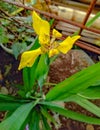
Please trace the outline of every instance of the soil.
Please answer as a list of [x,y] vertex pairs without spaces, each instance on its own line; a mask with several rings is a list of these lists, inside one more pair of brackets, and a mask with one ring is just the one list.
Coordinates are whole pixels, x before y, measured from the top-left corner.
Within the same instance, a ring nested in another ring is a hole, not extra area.
[[[16,89],[14,85],[14,84],[18,83],[22,83],[22,76],[21,71],[19,71],[17,70],[19,62],[11,55],[7,53],[1,48],[0,49],[0,89],[5,88],[4,90],[6,94],[10,93],[8,94],[16,95]],[[69,56],[68,54],[66,59],[65,57],[67,56],[61,55],[59,56],[60,60],[56,61],[51,65],[49,75],[49,80],[50,82],[57,83],[65,79],[65,78],[70,76],[80,70],[83,69],[93,63],[90,61],[89,63],[85,62],[79,66],[79,63],[81,63],[81,61],[75,60],[75,56],[74,58],[74,62],[73,62],[70,60],[68,62],[68,56],[71,60],[71,52],[69,52]],[[58,121],[60,125],[60,126],[59,130],[100,130],[100,126],[94,125],[92,125],[88,124],[73,120],[65,118],[66,117],[58,116]],[[87,115],[94,116],[94,115],[85,110],[78,105],[74,103],[67,103],[65,104],[64,104],[66,108],[82,113],[86,114]],[[99,106],[100,106],[100,100],[95,100],[94,103]],[[0,115],[0,122],[4,116],[4,113],[1,112]],[[52,128],[53,130],[57,130],[58,129]],[[61,60],[62,62],[59,61]],[[64,69],[67,68],[66,70]]]

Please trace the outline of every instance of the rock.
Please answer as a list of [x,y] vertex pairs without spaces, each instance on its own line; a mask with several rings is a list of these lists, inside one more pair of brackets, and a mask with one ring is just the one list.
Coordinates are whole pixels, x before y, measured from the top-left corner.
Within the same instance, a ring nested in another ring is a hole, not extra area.
[[3,94],[7,95],[8,93],[8,89],[5,87],[1,87],[0,92],[2,94]]
[[94,130],[94,129],[93,125],[86,125],[86,130]]
[[50,79],[50,82],[55,83],[61,82],[62,81],[66,78],[83,69],[95,63],[93,61],[84,51],[76,49],[75,49],[74,50],[70,50],[67,54],[63,55],[65,54],[60,54],[58,58],[51,64],[50,69],[49,75]]

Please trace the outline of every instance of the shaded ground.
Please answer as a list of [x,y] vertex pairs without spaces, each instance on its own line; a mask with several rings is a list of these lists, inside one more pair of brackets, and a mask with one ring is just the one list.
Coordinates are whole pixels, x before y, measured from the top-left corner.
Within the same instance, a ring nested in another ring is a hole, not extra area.
[[[84,59],[84,55],[82,60],[82,58],[82,56],[80,61],[75,58],[79,59],[80,59],[78,54],[76,57],[76,58],[75,57],[76,53],[75,52],[73,56],[71,52],[66,56],[60,55],[59,59],[52,64],[50,69],[49,76],[49,81],[56,83],[57,83],[63,80],[67,77],[68,77],[74,73],[75,73],[80,70],[89,65],[93,63],[92,62],[91,59],[87,64]],[[19,71],[17,70],[18,66],[18,61],[16,61],[14,57],[6,53],[0,48],[0,89],[4,87],[5,88],[7,88],[7,90],[3,90],[7,93],[14,95],[16,94],[16,89],[14,85],[16,83],[20,83],[22,82],[21,78],[21,71]],[[59,130],[100,130],[100,126],[85,124],[87,123],[83,123],[69,119],[64,118],[66,117],[59,116],[60,126]],[[74,103],[67,103],[66,102],[65,107],[78,112],[83,113],[87,115],[94,116],[94,115],[88,112],[76,104]],[[100,100],[97,100],[93,102],[98,105],[99,107],[100,105]],[[1,121],[4,115],[4,113],[0,113],[0,121]],[[54,129],[52,130],[58,130],[56,129],[52,128]],[[87,60],[89,60],[88,58]],[[81,61],[83,60],[83,62]]]

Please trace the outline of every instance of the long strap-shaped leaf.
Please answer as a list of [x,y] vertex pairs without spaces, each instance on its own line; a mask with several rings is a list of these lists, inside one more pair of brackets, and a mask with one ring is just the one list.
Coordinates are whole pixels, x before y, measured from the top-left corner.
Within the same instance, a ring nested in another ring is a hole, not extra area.
[[29,103],[22,105],[9,117],[1,123],[0,124],[0,130],[20,130],[21,127],[27,118],[32,109],[38,102],[38,99],[37,101]]
[[98,12],[95,16],[86,23],[86,27],[90,27],[95,21],[97,19],[100,17],[100,12]]
[[0,100],[5,101],[3,100],[10,101],[15,101],[17,99],[15,97],[8,95],[0,94]]
[[100,85],[96,86],[92,86],[83,91],[80,92],[79,95],[87,99],[100,99]]
[[73,102],[74,102],[78,104],[90,112],[91,112],[97,116],[100,117],[100,108],[96,106],[96,105],[84,98],[78,95],[73,95],[75,96],[72,96],[68,98],[65,100],[63,101],[67,102],[65,101],[70,102],[68,101]]
[[79,113],[71,111],[72,110],[68,110],[60,106],[59,106],[56,104],[49,102],[44,102],[40,104],[45,104],[43,105],[47,106],[47,108],[56,112],[60,114],[61,115],[65,116],[65,117],[73,119],[78,121],[85,122],[91,124],[93,124],[100,125],[100,119],[96,118],[93,118]]
[[46,100],[62,100],[67,98],[65,97],[71,96],[73,94],[79,93],[79,92],[84,90],[90,86],[90,85],[94,83],[100,79],[100,62],[96,64],[89,67],[88,68],[81,71],[77,73],[70,77],[71,78],[66,79],[60,83],[56,85],[53,89],[50,89],[52,90],[48,92],[46,96]]
[[47,121],[46,117],[42,116],[43,128],[41,129],[46,130],[51,130],[50,126]]
[[7,100],[5,104],[5,102],[1,102],[0,100],[0,111],[12,111],[16,109],[24,103],[14,102],[7,102]]
[[[90,27],[95,21],[96,20],[100,17],[100,12],[98,12],[95,16],[88,21],[87,22],[85,25],[86,27]],[[79,33],[79,31],[77,31],[72,35],[75,36],[73,35],[78,35]],[[83,29],[83,31],[84,31],[84,30]]]
[[29,130],[41,130],[39,128],[40,114],[38,111],[34,110],[33,111],[31,114],[31,117],[29,123]]
[[20,106],[29,102],[30,102],[30,100],[18,99],[17,97],[13,97],[8,95],[0,94],[0,111],[12,111],[16,109]]

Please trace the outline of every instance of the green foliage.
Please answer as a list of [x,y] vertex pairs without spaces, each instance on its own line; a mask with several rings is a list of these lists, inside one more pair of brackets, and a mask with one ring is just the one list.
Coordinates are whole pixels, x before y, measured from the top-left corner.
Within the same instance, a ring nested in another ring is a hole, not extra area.
[[32,5],[35,4],[36,4],[37,0],[31,0]]
[[[95,21],[96,20],[100,17],[100,12],[98,12],[95,16],[88,21],[87,22],[85,25],[86,27],[90,27]],[[77,35],[79,32],[80,31],[76,31],[73,35]]]
[[[0,94],[0,111],[12,111],[16,109],[22,105],[23,104],[27,103],[28,101],[29,100],[19,99],[16,97],[14,97],[6,95]],[[6,103],[5,104],[5,102],[6,102]]]
[[[37,112],[39,111],[34,110],[31,115],[31,117],[29,123],[29,130],[39,130],[39,125],[40,117],[40,113]],[[34,124],[34,125],[33,126],[33,124]]]
[[27,46],[27,45],[24,41],[23,43],[19,44],[21,43],[16,43],[12,45],[12,47],[13,53],[16,59],[17,59],[17,58],[19,55],[20,54],[26,50]]
[[79,93],[80,95],[80,96],[84,97],[88,99],[100,99],[100,85],[96,86],[90,87],[89,88]]
[[68,102],[71,101],[69,102],[74,102],[78,104],[87,110],[93,113],[99,117],[100,117],[100,113],[99,115],[100,111],[100,108],[98,107],[94,104],[88,100],[84,98],[79,94],[76,95],[74,95],[69,97],[64,101]]
[[0,8],[6,9],[4,10],[10,13],[16,9],[17,9],[19,8],[15,6],[7,3],[5,2],[0,1]]
[[51,130],[50,126],[47,121],[47,120],[43,115],[42,119],[43,125],[43,130]]
[[51,26],[52,26],[54,22],[54,19],[52,19],[49,21],[50,25]]
[[92,124],[99,124],[100,126],[100,119],[96,118],[89,117],[79,113],[69,110],[68,110],[64,108],[59,105],[55,104],[57,103],[47,102],[42,102],[44,103],[40,103],[46,105],[48,109],[49,109],[58,113],[61,115],[65,116],[65,117],[80,121],[85,122]]
[[3,27],[0,27],[0,43],[7,43],[8,42],[8,38],[7,38]]
[[41,88],[43,86],[47,76],[49,69],[49,62],[48,55],[46,54],[42,54],[44,55],[41,55],[36,69],[35,73],[38,83],[38,84],[40,87]]
[[[24,130],[26,126],[31,130],[51,130],[50,125],[50,123],[53,123],[56,128],[57,123],[55,117],[54,119],[53,114],[57,113],[60,115],[79,121],[86,122],[86,123],[100,125],[100,108],[93,103],[90,99],[94,100],[95,99],[100,99],[100,62],[93,65],[79,72],[59,83],[53,86],[54,87],[47,92],[44,91],[46,87],[46,84],[52,85],[52,83],[46,83],[46,80],[48,75],[50,64],[58,57],[56,56],[49,58],[47,54],[43,54],[40,56],[38,56],[34,63],[32,67],[27,67],[22,70],[23,78],[23,84],[19,86],[19,90],[17,94],[19,95],[15,96],[11,96],[5,95],[0,94],[0,111],[7,111],[8,113],[4,120],[0,123],[0,130]],[[12,19],[9,20],[2,20],[2,26],[0,29],[0,42],[2,43],[6,43],[10,40],[15,43],[11,46],[13,53],[16,59],[21,53],[27,50],[32,50],[36,49],[40,46],[38,38],[39,37],[33,38],[32,33],[34,32],[30,29],[26,29],[25,25],[19,28],[19,25],[13,27],[12,30],[12,34],[6,35],[7,30],[3,27],[8,27],[14,25],[14,22],[11,22]],[[65,107],[60,105],[60,103],[64,103],[66,102],[73,102],[79,105],[88,111],[94,114],[97,117],[93,117],[87,116],[83,114],[66,109]],[[87,27],[91,26],[94,21],[100,16],[100,11],[97,15],[86,24]],[[3,5],[2,6],[0,1],[0,6],[4,7],[6,11],[7,5]],[[51,19],[53,20],[50,20],[50,25],[52,25],[55,19]],[[28,16],[27,21],[27,22],[30,26],[30,19]],[[11,10],[10,7],[8,12],[12,13],[12,8]],[[36,2],[35,0],[32,0],[32,4]],[[15,32],[17,32],[17,36],[15,36]],[[14,11],[16,10],[14,7]]]
[[16,109],[14,113],[0,124],[0,130],[20,130],[20,129],[24,122],[27,118],[32,109],[37,103],[37,101],[29,103],[28,103],[20,106],[20,107]]
[[26,18],[22,16],[20,16],[19,17],[20,13],[16,14],[17,16],[13,16],[12,18],[13,11],[15,12],[18,8],[16,6],[8,4],[4,2],[0,2],[0,24],[1,22],[0,27],[0,46],[7,52],[14,55],[17,60],[18,56],[19,55],[24,51],[29,50],[32,46],[34,42],[34,40],[33,36],[32,36],[34,32],[32,28],[30,26],[32,22],[32,20],[31,16],[27,16],[27,12],[26,15],[27,17]]
[[[29,130],[40,130],[40,126],[41,127],[45,130],[47,130],[45,129],[51,130],[49,122],[53,122],[56,127],[57,124],[55,120],[49,112],[50,111],[56,112],[68,118],[92,124],[100,125],[100,119],[98,118],[90,117],[80,113],[69,110],[60,105],[59,102],[74,102],[78,104],[90,112],[94,114],[98,117],[100,117],[100,108],[88,100],[89,99],[100,99],[99,83],[98,82],[100,79],[99,73],[100,69],[100,63],[97,63],[81,71],[66,79],[60,83],[56,85],[47,93],[45,98],[44,93],[40,91],[40,95],[35,86],[34,85],[36,85],[36,83],[29,89],[32,91],[29,93],[24,94],[24,99],[17,98],[9,96],[1,95],[0,96],[0,110],[2,111],[4,107],[5,109],[3,110],[13,111],[13,113],[9,116],[1,123],[0,124],[0,130],[11,130],[15,129],[16,130],[20,130],[24,129],[27,124],[28,124]],[[28,88],[30,87],[30,78],[28,78],[29,74],[30,73],[26,73],[32,68],[25,68],[24,71],[24,81],[25,85],[24,86],[27,91],[25,92],[29,92]],[[46,71],[42,71],[40,74],[40,77],[39,76],[39,75],[34,78],[38,81],[38,80],[43,74],[44,76]],[[39,65],[45,65],[41,62],[37,62],[41,64]],[[33,69],[34,71],[39,69],[37,65],[37,69]],[[43,54],[42,61],[45,59]],[[43,67],[48,71],[47,67]],[[7,104],[4,104],[6,100]],[[99,86],[94,86],[96,84]],[[20,124],[19,121],[19,117],[20,119]],[[30,112],[32,113],[30,116]],[[41,125],[39,125],[40,123],[41,121]],[[95,93],[92,92],[95,91]]]
[[97,19],[100,17],[100,12],[98,12],[95,16],[86,23],[86,27],[90,27],[95,21]]
[[54,118],[50,115],[46,107],[41,107],[41,111],[42,115],[46,118],[51,122],[55,124],[56,124],[56,122]]
[[46,100],[52,101],[55,100],[64,100],[68,97],[76,93],[76,92],[79,93],[79,92],[84,90],[88,88],[90,85],[94,83],[100,79],[100,75],[98,70],[100,70],[100,63],[96,63],[98,64],[93,65],[87,69],[85,69],[80,72],[79,72],[76,74],[67,79],[66,79],[60,83],[55,86],[52,90],[48,92],[46,96]]

